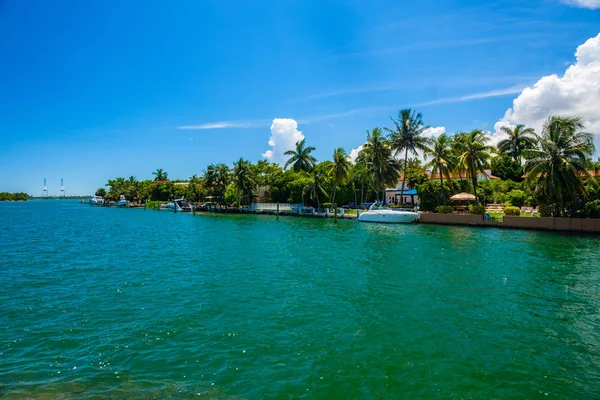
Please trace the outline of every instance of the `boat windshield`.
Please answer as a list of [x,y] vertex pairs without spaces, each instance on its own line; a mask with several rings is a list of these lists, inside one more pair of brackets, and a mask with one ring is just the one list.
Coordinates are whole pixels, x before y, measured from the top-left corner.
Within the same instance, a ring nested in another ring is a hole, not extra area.
[[369,208],[370,212],[372,210],[390,210],[390,208],[386,205],[382,203],[375,203]]

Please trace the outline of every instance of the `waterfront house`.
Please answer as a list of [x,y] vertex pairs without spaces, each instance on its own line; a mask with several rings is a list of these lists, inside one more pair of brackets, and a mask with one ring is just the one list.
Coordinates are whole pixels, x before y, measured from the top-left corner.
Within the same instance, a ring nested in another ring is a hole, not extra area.
[[[395,204],[397,205],[402,204],[411,206],[415,206],[419,204],[418,194],[416,188],[412,188],[407,183],[404,187],[404,191],[402,193],[402,187],[404,176],[400,176],[395,187],[386,189],[386,202],[389,204]],[[479,173],[477,179],[479,180],[483,180],[500,179],[497,177],[492,175],[491,170],[487,169],[483,173]],[[458,174],[450,173],[450,179],[455,180],[470,180],[470,178],[466,176],[459,176]],[[440,179],[439,173],[428,174],[428,179],[431,180],[439,181]],[[446,177],[443,178],[445,181]]]

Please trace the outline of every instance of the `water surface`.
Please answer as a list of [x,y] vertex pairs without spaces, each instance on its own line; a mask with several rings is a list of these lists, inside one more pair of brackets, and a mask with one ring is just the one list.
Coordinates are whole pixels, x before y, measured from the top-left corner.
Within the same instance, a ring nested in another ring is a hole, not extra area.
[[598,237],[527,231],[417,225],[388,226],[305,218],[235,215],[184,215],[161,211],[93,208],[70,201],[33,201],[25,203],[0,203],[0,394],[12,398],[84,398],[98,396],[122,398],[248,398],[596,398],[600,390],[600,241]]

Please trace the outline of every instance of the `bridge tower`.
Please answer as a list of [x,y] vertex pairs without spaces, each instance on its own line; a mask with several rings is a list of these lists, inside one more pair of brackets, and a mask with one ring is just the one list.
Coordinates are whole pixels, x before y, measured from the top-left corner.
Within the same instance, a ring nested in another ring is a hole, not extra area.
[[44,178],[43,195],[43,197],[48,197],[48,193],[47,182],[46,178]]
[[62,177],[61,180],[60,194],[62,197],[66,197],[65,196],[64,181]]

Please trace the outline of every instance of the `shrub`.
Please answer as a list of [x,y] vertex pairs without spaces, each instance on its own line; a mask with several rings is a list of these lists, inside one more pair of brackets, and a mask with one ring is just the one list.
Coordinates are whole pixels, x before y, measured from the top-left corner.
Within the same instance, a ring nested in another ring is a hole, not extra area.
[[437,213],[448,214],[453,212],[453,207],[451,206],[445,206],[441,205],[436,208]]
[[480,206],[470,205],[469,208],[469,213],[472,214],[476,214],[481,215],[485,214],[486,210],[484,206]]
[[330,209],[332,208],[332,203],[328,203],[329,202],[325,203],[321,203],[321,207],[323,208]]
[[600,200],[594,200],[592,201],[587,203],[584,207],[585,216],[592,218],[600,218]]
[[521,190],[512,190],[506,194],[506,201],[507,201],[513,206],[520,207],[524,205],[526,200],[527,196],[525,192]]
[[505,207],[504,212],[505,215],[512,216],[520,216],[520,207],[510,206],[509,207]]

